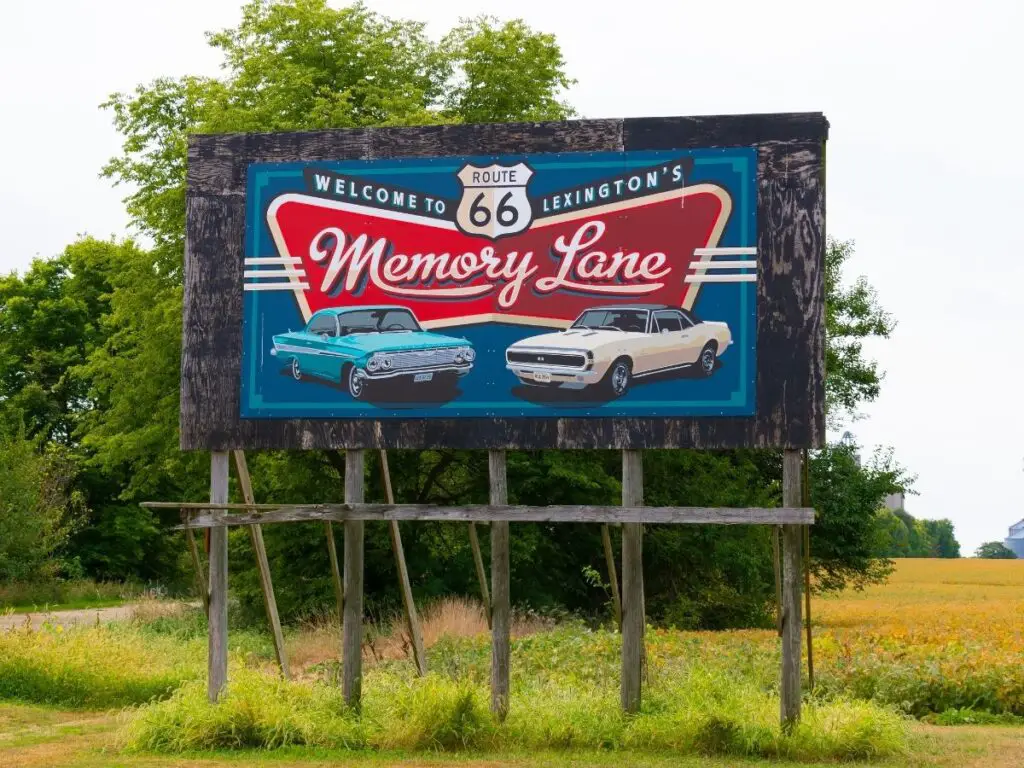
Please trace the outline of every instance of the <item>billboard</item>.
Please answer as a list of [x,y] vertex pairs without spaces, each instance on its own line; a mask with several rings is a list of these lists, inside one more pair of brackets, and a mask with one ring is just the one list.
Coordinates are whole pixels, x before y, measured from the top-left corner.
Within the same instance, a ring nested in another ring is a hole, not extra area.
[[756,412],[757,328],[757,150],[751,147],[450,156],[249,164],[246,175],[242,345],[239,416],[244,419],[316,418],[359,419],[554,417],[752,416]]
[[190,136],[188,149],[180,426],[183,449],[510,448],[800,448],[821,446],[825,435],[824,390],[825,117],[819,113],[574,120],[539,123],[473,124]]

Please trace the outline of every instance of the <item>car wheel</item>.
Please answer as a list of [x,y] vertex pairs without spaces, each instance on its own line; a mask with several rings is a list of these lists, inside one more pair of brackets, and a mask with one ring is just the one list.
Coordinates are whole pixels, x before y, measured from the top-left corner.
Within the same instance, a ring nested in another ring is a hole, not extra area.
[[697,363],[697,367],[701,375],[705,377],[711,376],[715,369],[717,358],[717,347],[714,342],[709,342],[701,350]]
[[364,377],[358,375],[359,369],[353,365],[349,367],[347,379],[347,386],[349,393],[353,399],[359,400],[365,396],[368,384]]
[[605,379],[605,386],[607,393],[614,397],[619,397],[625,394],[629,387],[631,382],[631,364],[629,360],[624,358],[615,361],[610,368]]
[[299,381],[303,380],[303,373],[300,368],[299,362],[297,358],[292,358],[291,362],[290,367],[291,374],[294,380]]

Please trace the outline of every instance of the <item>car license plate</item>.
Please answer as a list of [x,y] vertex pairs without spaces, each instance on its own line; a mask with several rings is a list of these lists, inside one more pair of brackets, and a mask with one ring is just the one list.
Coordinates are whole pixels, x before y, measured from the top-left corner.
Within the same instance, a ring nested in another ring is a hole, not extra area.
[[551,374],[546,372],[534,372],[533,376],[535,381],[540,382],[546,383],[551,381]]
[[413,379],[414,383],[426,382],[431,381],[434,373],[421,373],[419,374],[415,374]]

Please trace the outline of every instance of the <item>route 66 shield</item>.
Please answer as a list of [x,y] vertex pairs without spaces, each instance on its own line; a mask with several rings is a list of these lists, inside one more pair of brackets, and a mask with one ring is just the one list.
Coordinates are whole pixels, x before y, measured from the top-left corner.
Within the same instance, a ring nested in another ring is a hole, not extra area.
[[467,234],[495,239],[525,231],[529,227],[533,217],[532,207],[527,194],[527,183],[535,172],[523,162],[512,166],[502,166],[495,164],[483,167],[466,164],[457,175],[464,189],[456,213],[456,224],[460,230]]

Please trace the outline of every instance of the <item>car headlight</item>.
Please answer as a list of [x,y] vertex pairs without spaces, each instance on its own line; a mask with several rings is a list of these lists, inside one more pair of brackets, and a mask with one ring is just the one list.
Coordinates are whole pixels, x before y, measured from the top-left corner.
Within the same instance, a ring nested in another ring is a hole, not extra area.
[[375,355],[370,357],[367,363],[367,369],[372,372],[376,371],[380,368],[381,364],[381,359]]
[[391,369],[393,362],[392,357],[385,355],[381,357],[381,367],[385,370]]
[[476,355],[475,352],[472,348],[468,347],[462,350],[462,355],[464,359],[468,362],[472,362],[475,358]]

